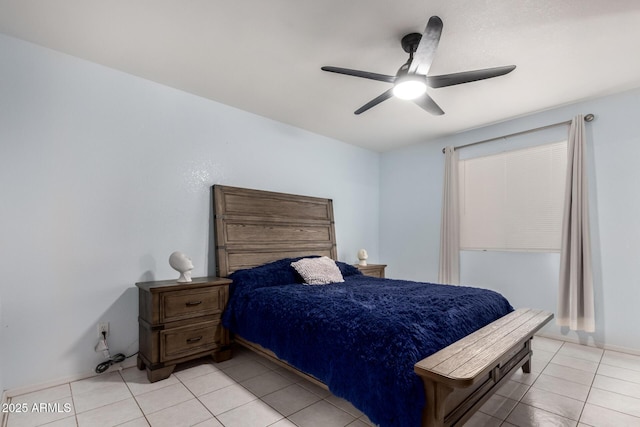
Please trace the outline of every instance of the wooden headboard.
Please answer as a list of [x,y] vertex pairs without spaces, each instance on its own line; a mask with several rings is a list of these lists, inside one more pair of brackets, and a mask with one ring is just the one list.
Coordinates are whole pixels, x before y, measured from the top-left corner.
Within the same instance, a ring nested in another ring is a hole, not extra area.
[[327,199],[217,185],[213,185],[215,251],[216,257],[216,274],[222,278],[239,269],[250,268],[283,258],[313,255],[324,255],[337,260],[337,256],[332,199]]

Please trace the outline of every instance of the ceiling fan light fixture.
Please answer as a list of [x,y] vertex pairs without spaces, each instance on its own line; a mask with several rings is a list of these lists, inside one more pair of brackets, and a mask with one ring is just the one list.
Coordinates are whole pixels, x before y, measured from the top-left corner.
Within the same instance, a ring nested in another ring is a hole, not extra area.
[[416,76],[404,76],[403,78],[399,78],[396,82],[393,89],[393,95],[401,99],[408,100],[412,100],[418,98],[426,92],[427,87],[426,83],[423,78]]

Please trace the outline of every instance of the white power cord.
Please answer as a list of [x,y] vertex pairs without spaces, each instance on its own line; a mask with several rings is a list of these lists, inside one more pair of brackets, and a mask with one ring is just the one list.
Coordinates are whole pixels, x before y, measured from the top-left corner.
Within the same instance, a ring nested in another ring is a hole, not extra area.
[[105,337],[96,344],[95,351],[98,352],[102,351],[105,358],[106,359],[110,359],[110,355],[108,345]]

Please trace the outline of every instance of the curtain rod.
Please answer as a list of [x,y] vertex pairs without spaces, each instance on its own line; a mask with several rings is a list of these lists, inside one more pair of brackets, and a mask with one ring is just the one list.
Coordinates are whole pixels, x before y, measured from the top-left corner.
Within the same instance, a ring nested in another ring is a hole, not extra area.
[[[569,121],[565,121],[552,124],[535,128],[517,132],[510,134],[498,137],[496,137],[476,142],[458,146],[452,148],[455,150],[484,143],[498,140],[530,133],[562,125],[566,125],[571,124],[572,120],[567,120]],[[584,121],[589,122],[593,121],[595,117],[593,114],[590,113],[584,116]],[[445,153],[445,148],[443,148],[441,152]]]

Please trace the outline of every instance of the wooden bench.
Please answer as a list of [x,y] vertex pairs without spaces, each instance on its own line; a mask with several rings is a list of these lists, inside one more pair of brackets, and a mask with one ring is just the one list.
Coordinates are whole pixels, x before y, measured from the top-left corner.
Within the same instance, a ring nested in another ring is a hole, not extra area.
[[423,380],[426,396],[426,404],[423,414],[423,426],[434,427],[462,425],[518,368],[522,367],[525,373],[529,373],[531,365],[531,341],[535,333],[553,318],[553,314],[540,310],[518,309],[415,364],[413,369]]

